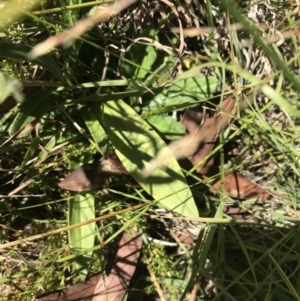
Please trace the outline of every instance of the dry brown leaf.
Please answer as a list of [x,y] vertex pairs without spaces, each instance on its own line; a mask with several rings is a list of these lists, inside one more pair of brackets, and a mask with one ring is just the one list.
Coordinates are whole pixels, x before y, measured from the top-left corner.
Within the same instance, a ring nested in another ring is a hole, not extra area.
[[62,188],[66,190],[72,191],[79,192],[87,191],[103,187],[109,184],[111,179],[111,174],[100,172],[97,164],[87,164],[80,167],[75,170],[68,176],[58,184]]
[[[220,129],[214,130],[217,123],[223,124],[221,130],[230,120],[230,116],[235,113],[234,103],[235,104],[233,95],[225,99],[221,106],[222,112],[220,116],[215,116],[205,119],[204,124],[199,128],[203,115],[199,108],[192,108],[187,110],[184,115],[182,122],[190,134],[196,134],[198,130],[203,132],[202,128],[206,128],[206,136],[207,138],[206,143],[199,145],[197,150],[189,149],[185,154],[188,160],[195,166],[207,156],[212,150],[215,144]],[[272,195],[247,179],[235,173],[225,174],[224,189],[224,193],[230,197],[240,199],[251,199],[270,200],[275,198]],[[210,179],[204,175],[211,174],[208,176],[213,176],[220,171],[211,169],[215,160],[211,157],[208,161],[201,165],[196,170],[197,172],[203,175],[205,180],[209,180]],[[211,192],[218,193],[221,188],[221,180],[218,180],[212,184]],[[227,115],[223,112],[229,112]]]
[[36,296],[37,299],[43,301],[69,301],[82,300],[86,298],[91,298],[93,297],[95,288],[100,279],[103,279],[103,273],[100,273],[93,276],[86,281],[78,283],[67,288],[60,290],[49,292]]
[[[211,117],[206,116],[204,123],[200,128],[199,125],[203,117],[203,113],[199,109],[199,107],[193,108],[188,109],[183,116],[182,123],[190,134],[194,134],[203,127],[207,129],[207,139],[204,144],[199,145],[196,150],[192,149],[188,149],[185,155],[190,162],[195,166],[207,156],[210,154],[215,145],[219,132],[214,130],[215,127],[218,122],[221,122],[220,119],[227,119],[229,124],[230,119],[227,118],[234,113],[234,108],[235,102],[233,96],[229,96],[222,102],[221,107],[222,111],[218,117],[216,113]],[[197,173],[206,174],[214,162],[214,158],[212,157],[206,162],[205,162],[196,169]],[[224,126],[226,120],[224,120]],[[225,116],[222,114],[227,114]],[[211,134],[211,136],[208,135]]]
[[[211,137],[214,137],[218,136],[220,132],[227,128],[236,110],[234,109],[230,112],[222,111],[222,112],[212,127],[211,124],[204,124],[199,130],[192,134],[188,134],[181,138],[170,143],[168,147],[172,152],[176,159],[181,159],[190,156],[194,154],[204,146],[204,144],[210,141]],[[166,166],[170,159],[169,153],[162,149],[156,158],[152,159],[147,166],[143,169],[142,174],[146,177],[152,174],[153,171],[159,168],[162,168]],[[252,103],[254,99],[254,91],[242,99],[239,105],[239,109],[242,110],[248,107],[250,103]]]
[[223,212],[235,219],[238,220],[242,220],[247,213],[247,210],[244,209],[232,204],[228,205],[225,205],[224,208]]
[[[251,199],[270,200],[274,199],[274,196],[242,176],[235,173],[230,173],[225,175],[224,180],[224,193],[230,197],[240,199]],[[214,193],[217,193],[221,191],[221,180],[218,180],[212,184],[213,187],[209,190]],[[204,177],[204,179],[208,180],[210,178]]]
[[118,251],[114,261],[110,265],[110,271],[100,273],[91,277],[91,278],[84,282],[79,283],[65,289],[46,293],[38,296],[36,298],[42,301],[70,301],[81,300],[87,298],[93,298],[92,301],[109,301],[107,300],[121,301],[125,294],[132,276],[135,271],[142,247],[142,239],[140,234],[136,231],[129,232],[125,232],[120,242]]
[[178,239],[183,243],[187,245],[191,245],[195,243],[195,241],[192,237],[192,236],[186,233],[182,233],[178,235]]
[[126,293],[131,279],[135,271],[139,257],[141,252],[142,246],[143,241],[141,235],[136,231],[132,231],[131,233],[125,232],[119,244],[119,247],[115,261],[111,270],[108,276],[101,278],[96,286],[94,293],[93,301],[106,301],[108,300],[121,301]]
[[58,184],[60,187],[67,190],[79,192],[92,190],[98,188],[105,186],[109,184],[111,180],[111,176],[117,174],[128,174],[128,173],[116,155],[113,154],[105,158],[102,158],[97,162],[91,164],[87,164],[80,167],[75,170],[68,176],[62,181]]

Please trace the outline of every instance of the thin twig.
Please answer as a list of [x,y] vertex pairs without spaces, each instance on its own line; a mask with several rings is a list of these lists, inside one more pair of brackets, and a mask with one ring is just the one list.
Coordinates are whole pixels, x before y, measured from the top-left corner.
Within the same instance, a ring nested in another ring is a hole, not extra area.
[[15,195],[0,195],[0,197],[5,198],[20,197],[18,198],[33,197],[44,197],[47,195],[45,194],[36,194],[38,195],[31,194],[17,195],[13,194]]

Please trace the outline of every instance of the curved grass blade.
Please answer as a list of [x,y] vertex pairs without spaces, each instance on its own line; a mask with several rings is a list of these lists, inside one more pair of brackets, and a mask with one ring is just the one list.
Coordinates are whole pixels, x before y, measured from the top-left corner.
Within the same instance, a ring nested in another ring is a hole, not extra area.
[[57,144],[58,140],[61,139],[62,136],[64,132],[65,128],[63,128],[57,132],[54,136],[49,139],[49,140],[43,148],[43,149],[40,153],[36,161],[35,166],[38,166],[46,159]]
[[[199,217],[198,210],[195,203],[188,185],[179,165],[168,148],[165,143],[149,124],[142,119],[135,111],[122,100],[116,101],[109,101],[102,104],[102,121],[108,135],[116,149],[116,153],[127,170],[150,195],[163,206],[187,217]],[[166,170],[157,169],[150,177],[144,178],[141,172],[146,164],[157,155],[161,149],[165,149],[172,158]]]
[[12,135],[34,120],[39,119],[50,109],[52,105],[58,98],[58,94],[52,89],[40,89],[35,93],[26,101],[20,106],[19,111],[16,116],[9,128],[9,134]]
[[38,148],[39,147],[40,139],[39,137],[35,137],[31,142],[31,143],[28,149],[22,162],[20,166],[20,169],[24,169],[29,160],[32,159],[32,158],[34,154]]
[[[17,59],[26,61],[30,61],[28,57],[28,53],[32,50],[32,47],[25,45],[17,43],[4,42],[0,42],[0,57]],[[65,79],[60,70],[60,69],[54,60],[50,55],[45,55],[37,59],[34,59],[32,62],[44,67],[45,69],[49,71],[55,76],[63,82],[65,81]]]
[[272,100],[282,109],[284,110],[292,116],[298,118],[300,118],[300,111],[294,106],[290,103],[282,96],[278,93],[271,87],[268,85],[263,85],[261,88],[262,92]]

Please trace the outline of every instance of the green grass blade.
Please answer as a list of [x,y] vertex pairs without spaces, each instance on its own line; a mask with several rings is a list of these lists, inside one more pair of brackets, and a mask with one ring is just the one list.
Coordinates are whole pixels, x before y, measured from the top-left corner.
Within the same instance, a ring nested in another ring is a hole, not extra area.
[[27,163],[33,156],[38,147],[39,147],[40,139],[39,137],[35,137],[31,142],[31,143],[28,149],[22,162],[20,166],[20,169],[24,169]]
[[[0,42],[0,57],[16,59],[26,61],[30,61],[28,57],[28,53],[32,50],[32,47],[18,43],[4,42]],[[44,67],[45,69],[49,71],[60,80],[63,82],[65,81],[64,77],[62,74],[60,69],[54,60],[50,55],[46,55],[39,58],[32,61],[32,62]]]
[[288,288],[289,293],[293,295],[295,299],[295,300],[300,301],[300,297],[292,283],[291,283],[289,279],[276,260],[271,254],[271,253],[268,252],[268,255],[272,261],[276,268],[279,273],[284,281]]
[[44,146],[42,151],[40,153],[35,164],[35,166],[37,166],[41,164],[48,156],[49,154],[56,145],[58,140],[61,139],[62,135],[63,135],[64,129],[61,130],[57,132],[54,136],[50,138],[46,145]]
[[292,116],[298,118],[300,118],[300,112],[297,108],[293,106],[283,97],[272,88],[268,85],[263,85],[261,88],[262,92],[272,100],[280,107],[287,112]]
[[20,106],[19,111],[16,116],[9,128],[9,134],[12,135],[34,120],[39,119],[50,109],[52,105],[58,98],[58,94],[51,89],[40,89],[35,93],[26,101]]
[[300,92],[300,87],[299,80],[295,74],[291,71],[285,61],[280,59],[278,55],[275,51],[273,47],[270,47],[261,36],[258,28],[250,24],[249,19],[245,18],[244,16],[238,8],[236,1],[232,0],[221,1],[222,8],[227,11],[231,14],[234,21],[243,24],[243,30],[247,33],[253,36],[254,41],[259,45],[264,52],[267,57],[273,61],[276,65],[277,69],[280,69],[284,74],[286,78],[293,86],[296,91]]
[[86,125],[93,139],[102,155],[107,155],[108,149],[108,143],[107,134],[106,134],[104,129],[101,124],[100,125],[99,119],[101,119],[101,114],[99,109],[96,105],[92,105],[92,108],[85,106],[82,109],[82,115]]
[[[180,167],[165,143],[155,131],[129,106],[121,100],[105,102],[102,106],[103,118],[103,123],[108,135],[116,149],[116,153],[126,168],[145,190],[157,201],[162,205],[180,214],[190,217],[199,217],[198,211],[190,190],[187,184]],[[173,158],[165,171],[161,170],[156,170],[148,179],[142,178],[141,171],[144,167],[152,158],[156,157],[159,151],[164,148],[169,152],[169,156]]]

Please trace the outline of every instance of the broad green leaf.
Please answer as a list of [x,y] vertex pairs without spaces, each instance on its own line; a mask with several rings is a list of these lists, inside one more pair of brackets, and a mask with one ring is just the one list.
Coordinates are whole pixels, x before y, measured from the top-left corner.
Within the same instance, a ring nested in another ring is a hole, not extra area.
[[205,99],[212,95],[216,90],[218,86],[218,79],[214,77],[206,76],[202,74],[197,75],[197,76],[186,79],[176,82],[167,89],[168,96],[172,98],[176,97],[178,98],[191,97],[191,96],[201,100]]
[[[18,43],[4,42],[0,42],[0,57],[7,58],[17,59],[25,61],[30,61],[28,57],[28,53],[32,50],[32,47]],[[54,75],[60,80],[64,83],[65,79],[60,70],[60,69],[53,58],[49,55],[48,54],[43,56],[32,61],[32,62],[44,67],[45,69],[49,71]]]
[[[92,251],[87,251],[94,246],[95,228],[95,223],[91,223],[89,224],[74,228],[69,231],[69,241],[72,252],[75,254],[84,252],[84,254],[80,256],[76,257],[75,262],[76,260],[77,269],[84,280],[86,276],[87,276],[92,255]],[[83,222],[90,219],[95,218],[95,214],[94,199],[93,195],[89,194],[82,195],[77,193],[73,198],[70,199],[69,206],[69,226],[78,223]]]
[[159,109],[165,107],[172,107],[177,105],[188,104],[193,104],[202,100],[205,100],[213,95],[216,91],[219,84],[218,79],[212,77],[208,77],[202,74],[198,74],[197,76],[191,78],[183,79],[179,81],[175,80],[171,85],[165,88],[162,92],[158,93],[149,101],[146,100],[143,106],[143,111],[148,110],[153,111],[151,110]]
[[54,102],[58,100],[58,96],[57,92],[53,91],[53,89],[40,89],[21,105],[17,114],[14,120],[9,128],[9,134],[12,135],[34,120],[39,119],[50,109]]
[[[131,47],[127,54],[127,59],[131,61],[135,62],[136,65],[131,64],[126,61],[123,62],[122,67],[123,71],[127,77],[134,79],[137,81],[142,81],[146,76],[151,69],[152,66],[155,62],[157,58],[157,49],[153,46],[146,46],[140,43],[134,43]],[[144,32],[142,36],[147,36],[152,39],[158,39],[155,35],[156,31],[151,29],[148,34]]]
[[146,52],[140,65],[141,65],[142,68],[137,68],[135,72],[135,77],[134,75],[135,80],[140,81],[144,79],[148,72],[148,70],[151,70],[151,67],[154,63],[157,57],[157,55],[156,48],[155,48],[152,46],[147,46],[145,50],[145,52]]
[[177,139],[183,136],[186,132],[184,125],[176,121],[173,117],[165,115],[155,115],[150,117],[146,120],[161,136],[162,136],[167,139],[172,140]]
[[[102,120],[107,133],[112,142],[118,156],[128,171],[151,196],[163,206],[187,217],[199,217],[197,206],[194,201],[188,185],[180,167],[165,143],[155,131],[129,106],[122,100],[116,101],[108,101],[102,104],[103,119]],[[141,171],[148,162],[155,157],[161,149],[165,149],[171,158],[166,170],[156,169],[152,175],[147,178],[142,177]]]
[[164,59],[162,64],[143,82],[143,85],[147,86],[147,87],[151,85],[155,88],[159,86],[163,83],[167,81],[167,80],[170,76],[179,58],[171,56],[166,56]]

